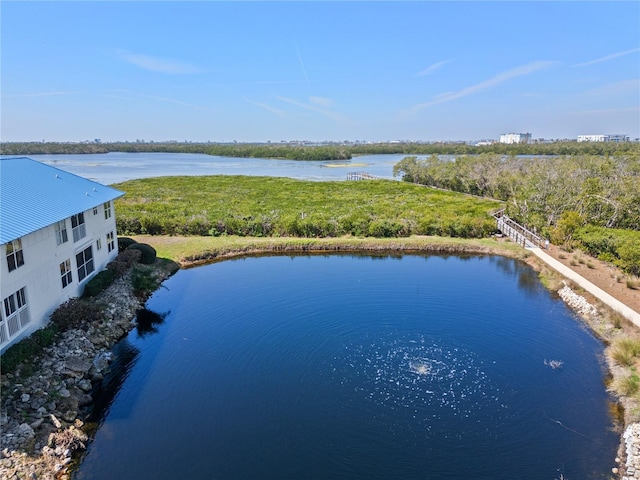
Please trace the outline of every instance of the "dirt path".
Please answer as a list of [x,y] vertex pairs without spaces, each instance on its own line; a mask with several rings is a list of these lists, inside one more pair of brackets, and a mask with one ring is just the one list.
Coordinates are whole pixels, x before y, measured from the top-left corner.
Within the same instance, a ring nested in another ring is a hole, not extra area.
[[592,283],[636,312],[640,313],[640,290],[635,290],[627,287],[624,274],[618,269],[606,263],[580,252],[569,253],[551,244],[549,249],[545,252]]

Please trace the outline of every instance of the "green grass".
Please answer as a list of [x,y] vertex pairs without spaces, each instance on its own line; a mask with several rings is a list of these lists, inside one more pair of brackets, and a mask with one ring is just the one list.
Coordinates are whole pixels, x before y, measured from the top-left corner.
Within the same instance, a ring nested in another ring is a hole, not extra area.
[[342,236],[403,237],[414,235],[437,235],[450,237],[481,238],[495,230],[495,221],[488,214],[500,206],[498,202],[391,180],[345,182],[316,182],[268,177],[225,176],[206,176],[202,177],[165,177],[129,181],[113,185],[127,194],[116,202],[118,230],[123,235],[186,235],[215,236],[234,235],[258,237],[266,236],[273,237],[289,236],[313,238]]
[[390,254],[405,252],[431,252],[497,254],[515,258],[523,258],[528,253],[515,243],[509,242],[498,242],[493,239],[467,239],[421,236],[414,236],[403,238],[360,238],[347,236],[334,238],[252,237],[229,236],[219,237],[195,236],[155,236],[144,235],[134,237],[137,241],[153,245],[159,257],[171,260],[185,266],[208,262],[231,257],[257,254],[327,252],[366,252]]

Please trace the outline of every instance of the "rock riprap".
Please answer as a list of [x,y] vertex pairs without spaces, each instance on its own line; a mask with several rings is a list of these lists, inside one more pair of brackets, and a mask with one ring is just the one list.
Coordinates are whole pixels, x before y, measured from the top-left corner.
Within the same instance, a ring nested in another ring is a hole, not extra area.
[[[112,346],[135,326],[135,312],[143,306],[145,299],[136,296],[132,290],[130,277],[128,273],[113,283],[110,287],[95,298],[95,302],[104,305],[102,319],[66,331],[60,334],[53,345],[45,349],[35,364],[30,375],[18,374],[4,374],[1,378],[0,428],[2,432],[0,443],[0,479],[60,479],[69,477],[67,470],[74,457],[75,453],[84,449],[89,438],[83,430],[84,424],[83,420],[93,404],[91,393],[98,382],[102,380],[110,365]],[[167,278],[168,273],[158,269],[160,279]]]

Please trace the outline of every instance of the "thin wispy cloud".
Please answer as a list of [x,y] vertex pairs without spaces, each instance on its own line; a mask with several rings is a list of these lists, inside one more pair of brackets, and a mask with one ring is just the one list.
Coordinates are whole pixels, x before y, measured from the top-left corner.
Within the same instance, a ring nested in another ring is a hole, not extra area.
[[640,112],[640,107],[627,107],[629,108],[609,109],[603,109],[585,110],[580,113],[587,114],[611,114],[611,113],[615,114],[619,113],[636,112]]
[[255,101],[250,99],[246,97],[243,97],[244,100],[249,103],[255,105],[276,115],[282,118],[291,118],[287,113],[283,111],[264,103]]
[[425,69],[417,73],[416,76],[426,76],[430,75],[434,73],[441,68],[446,64],[451,62],[451,60],[445,60],[433,64],[428,67]]
[[291,104],[301,108],[319,113],[332,120],[341,123],[345,121],[343,116],[326,108],[316,107],[318,106],[303,103],[296,100],[280,96],[276,96],[277,99],[283,102]]
[[310,88],[310,83],[302,58],[300,51],[298,47],[297,42],[295,45],[298,58],[300,65],[308,87]]
[[72,91],[53,91],[51,92],[40,92],[17,94],[6,94],[8,95],[3,94],[2,97],[9,98],[23,98],[40,97],[55,96],[74,95],[83,93],[84,92]]
[[593,60],[585,62],[572,65],[572,67],[582,67],[604,62],[628,55],[633,53],[640,52],[640,48],[635,48],[633,49],[627,50],[609,55]]
[[148,98],[162,102],[175,104],[199,110],[213,112],[217,112],[217,110],[202,106],[198,104],[194,104],[176,99],[145,94],[138,93],[133,94],[138,97]]
[[173,59],[169,59],[130,52],[123,51],[118,53],[119,58],[124,61],[139,68],[150,71],[155,72],[175,75],[194,74],[203,71],[198,67],[188,63]]
[[445,92],[435,95],[434,98],[435,99],[446,97],[447,97],[454,94],[456,92],[449,91],[451,92]]
[[502,72],[487,80],[482,82],[462,89],[458,91],[436,96],[433,100],[415,105],[407,111],[400,115],[405,116],[431,106],[448,102],[474,94],[497,86],[513,79],[531,74],[540,70],[548,68],[556,63],[552,61],[535,61],[524,65]]
[[328,98],[315,96],[311,96],[310,98],[309,96],[309,101],[311,102],[327,108],[333,105],[334,101]]
[[274,80],[270,81],[266,80],[264,81],[248,81],[231,83],[225,84],[221,84],[226,86],[231,85],[275,85],[294,84],[298,84],[301,82],[297,80]]
[[69,96],[91,96],[122,93],[127,91],[122,89],[108,89],[110,90],[87,91],[60,91],[38,92],[34,92],[14,94],[4,94],[0,95],[3,98],[31,98],[46,97]]
[[637,93],[640,86],[640,78],[635,78],[637,79],[624,80],[613,82],[593,88],[582,93],[582,95],[587,95],[592,96],[596,95],[603,96],[608,96],[629,93]]

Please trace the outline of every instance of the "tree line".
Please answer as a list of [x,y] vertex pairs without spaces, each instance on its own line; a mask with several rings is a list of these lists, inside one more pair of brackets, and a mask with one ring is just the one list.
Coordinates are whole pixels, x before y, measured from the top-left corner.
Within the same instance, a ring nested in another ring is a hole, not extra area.
[[476,146],[464,143],[415,143],[411,142],[362,144],[336,143],[317,145],[280,144],[262,143],[187,143],[165,142],[124,142],[102,143],[93,142],[77,143],[42,142],[8,142],[0,143],[0,152],[4,155],[66,154],[93,154],[115,152],[131,152],[192,153],[234,157],[263,158],[278,158],[294,160],[345,160],[357,155],[384,154],[431,155],[479,155],[484,154],[519,155],[618,155],[638,151],[638,144],[631,142],[614,143],[608,142],[595,143],[567,141],[548,143],[520,144],[496,144]]
[[420,159],[415,156],[406,157],[394,166],[394,176],[401,176],[404,181],[505,201],[506,214],[555,242],[570,249],[579,246],[604,259],[613,261],[630,273],[640,276],[640,151],[636,150],[614,156],[589,155],[585,154],[542,157],[505,156],[496,154],[466,155],[449,160],[433,155],[426,159]]
[[601,226],[633,229],[640,230],[640,155],[623,155],[615,157],[587,155],[548,157],[521,157],[484,154],[477,156],[461,156],[449,161],[433,155],[426,159],[419,159],[415,156],[407,157],[394,166],[394,176],[400,176],[405,181],[501,200],[507,202],[507,214],[526,224],[541,229],[555,225],[566,211],[575,211],[587,223]]

